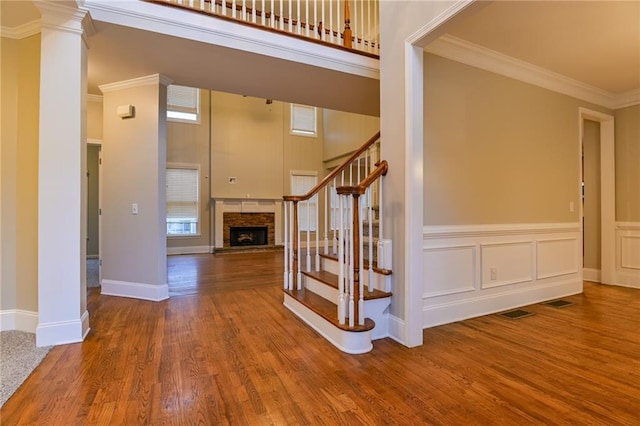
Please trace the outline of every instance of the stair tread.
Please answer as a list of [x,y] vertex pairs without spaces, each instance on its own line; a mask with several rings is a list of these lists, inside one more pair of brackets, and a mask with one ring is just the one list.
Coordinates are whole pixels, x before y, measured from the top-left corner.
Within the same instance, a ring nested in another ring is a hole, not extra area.
[[[330,272],[324,271],[315,271],[307,272],[303,271],[302,274],[313,278],[319,281],[336,289],[338,289],[339,276]],[[366,286],[365,291],[363,297],[366,300],[380,299],[382,298],[391,297],[393,293],[381,291],[376,289],[374,289],[371,293]]]
[[307,289],[303,289],[299,290],[282,290],[287,294],[297,300],[305,306],[338,328],[342,330],[354,332],[362,332],[372,330],[375,326],[375,322],[369,318],[365,318],[365,325],[359,325],[357,324],[353,327],[349,327],[348,322],[344,324],[340,324],[337,317],[337,305],[318,295]]
[[[378,273],[384,275],[392,275],[392,270],[388,269],[380,268],[377,265],[377,261],[373,261],[373,270]],[[338,256],[333,254],[328,254],[320,253],[319,255],[320,257],[336,261],[338,261]],[[364,265],[363,269],[369,269],[369,263],[367,259],[364,259]]]

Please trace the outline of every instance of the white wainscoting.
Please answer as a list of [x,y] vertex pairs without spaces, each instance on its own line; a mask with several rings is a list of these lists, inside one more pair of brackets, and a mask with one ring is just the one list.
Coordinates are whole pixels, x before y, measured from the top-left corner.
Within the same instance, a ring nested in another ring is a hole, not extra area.
[[579,223],[559,223],[555,224],[532,224],[457,226],[426,226],[423,232],[423,263],[424,267],[423,296],[423,327],[429,327],[505,310],[582,292],[581,228]]
[[628,287],[640,288],[640,222],[618,222],[616,225],[616,283]]

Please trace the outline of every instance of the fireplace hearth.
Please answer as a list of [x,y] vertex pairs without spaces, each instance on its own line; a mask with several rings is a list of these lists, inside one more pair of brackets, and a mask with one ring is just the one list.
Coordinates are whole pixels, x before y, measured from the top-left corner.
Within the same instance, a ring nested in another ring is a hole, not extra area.
[[235,226],[230,228],[230,237],[229,242],[231,247],[246,246],[253,246],[268,245],[268,226],[241,226],[235,227]]

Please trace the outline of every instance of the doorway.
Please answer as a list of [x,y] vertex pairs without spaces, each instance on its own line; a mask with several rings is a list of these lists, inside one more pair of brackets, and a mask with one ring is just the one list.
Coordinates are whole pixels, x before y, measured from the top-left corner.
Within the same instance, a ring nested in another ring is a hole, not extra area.
[[87,144],[87,226],[86,255],[86,275],[87,287],[98,287],[100,284],[100,183],[100,165],[101,145],[97,144]]
[[[615,231],[615,152],[614,129],[614,116],[583,108],[579,108],[579,154],[582,173],[579,184],[582,197],[582,186],[584,181],[583,158],[583,140],[586,132],[591,133],[596,132],[599,140],[599,174],[599,178],[600,200],[600,228],[599,232],[600,240],[600,251],[599,258],[600,262],[599,279],[595,280],[591,275],[588,279],[605,284],[616,284],[615,262],[616,258]],[[586,222],[582,225],[583,244],[586,249],[585,238],[589,238],[591,242],[593,230],[585,232]],[[580,218],[585,218],[585,207],[581,202],[580,207]],[[588,223],[595,222],[595,215]],[[585,183],[585,191],[589,191],[586,181]],[[588,265],[583,265],[583,278],[585,269]],[[585,200],[590,196],[586,194]],[[592,216],[594,214],[586,212]],[[591,272],[587,271],[587,276]]]

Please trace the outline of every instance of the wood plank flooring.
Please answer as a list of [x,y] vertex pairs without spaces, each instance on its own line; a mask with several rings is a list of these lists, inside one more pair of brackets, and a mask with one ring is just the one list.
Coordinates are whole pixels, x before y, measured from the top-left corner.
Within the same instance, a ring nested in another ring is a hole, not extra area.
[[537,314],[517,321],[493,315],[424,330],[424,346],[408,349],[390,339],[375,340],[372,353],[354,356],[341,353],[283,307],[281,253],[263,253],[169,257],[172,298],[159,303],[100,295],[92,290],[89,296],[91,331],[84,343],[56,347],[0,411],[0,424],[67,425],[173,424],[234,425],[381,425],[385,424],[486,425],[640,425],[640,290],[585,283],[585,293],[565,298],[575,305],[559,309],[538,304],[526,307]]

